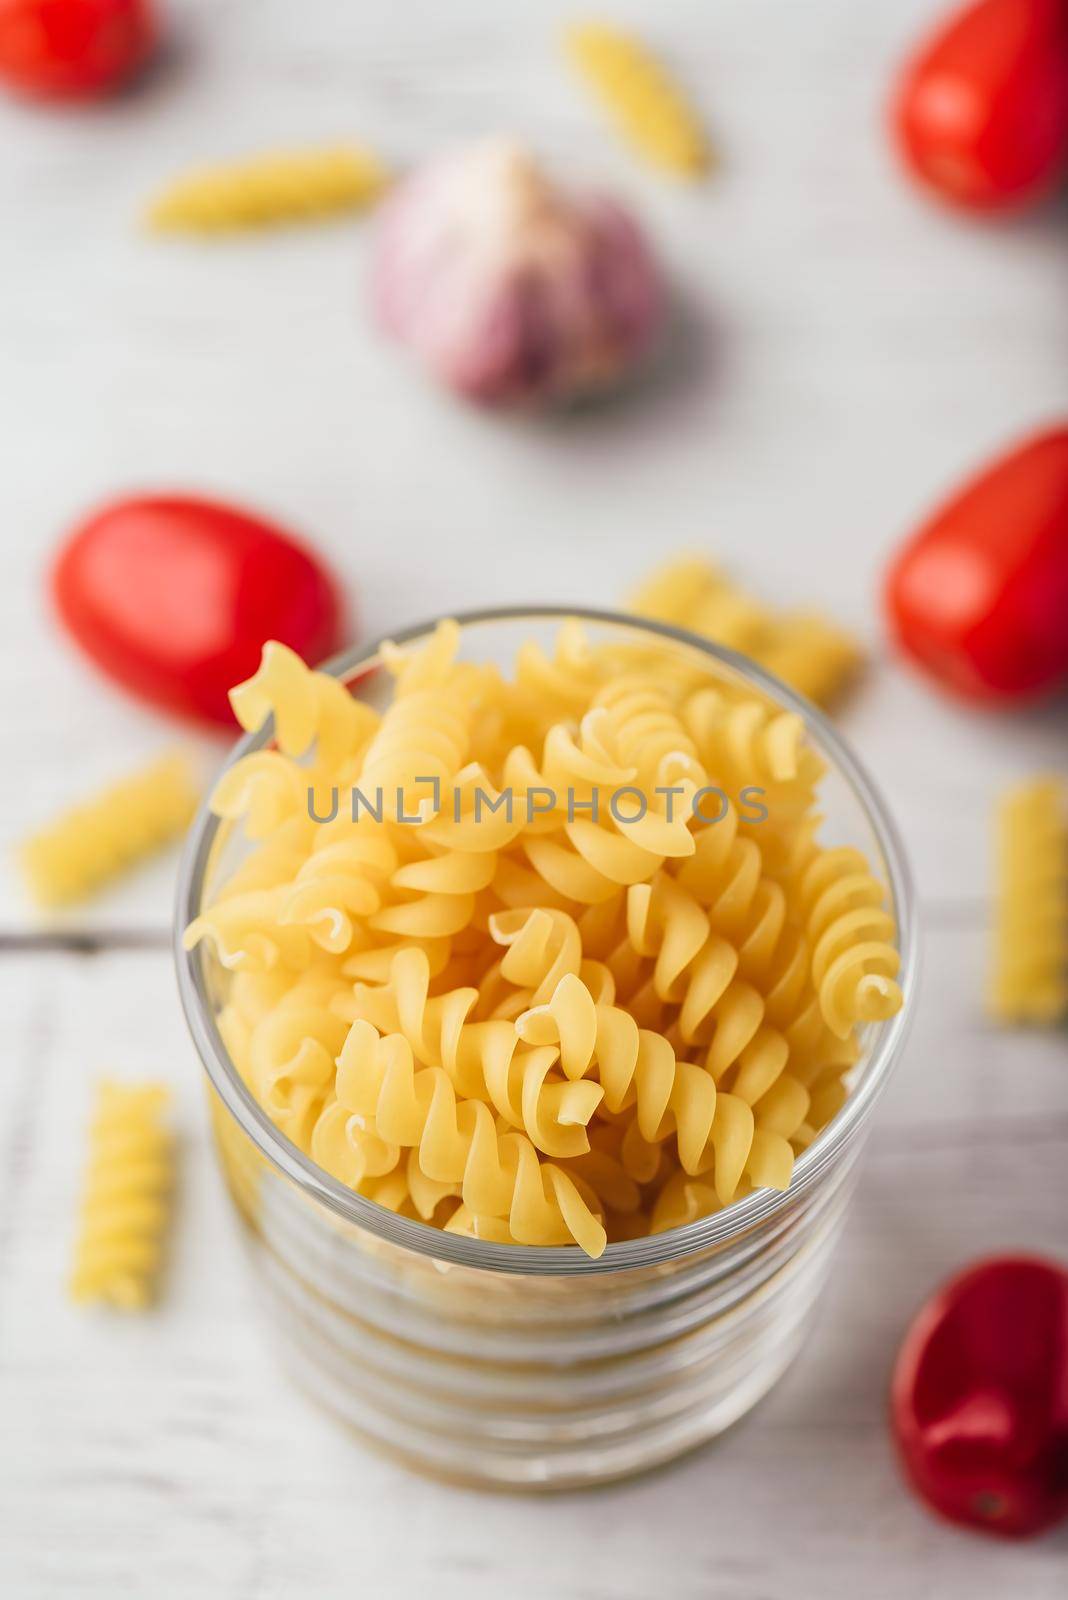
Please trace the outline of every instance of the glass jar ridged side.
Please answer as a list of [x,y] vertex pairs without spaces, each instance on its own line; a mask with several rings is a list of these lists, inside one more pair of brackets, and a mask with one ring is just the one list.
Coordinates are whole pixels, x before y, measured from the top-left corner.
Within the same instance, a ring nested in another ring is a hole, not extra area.
[[[207,811],[194,826],[184,863],[177,910],[179,982],[187,1018],[209,1080],[212,1119],[220,1161],[250,1243],[255,1270],[287,1361],[299,1383],[360,1434],[421,1470],[463,1482],[507,1488],[562,1488],[602,1482],[655,1466],[723,1432],[767,1393],[802,1345],[827,1275],[873,1108],[903,1043],[915,981],[916,945],[907,869],[895,830],[867,776],[833,728],[813,708],[743,658],[667,627],[597,612],[542,607],[460,616],[463,650],[471,659],[507,662],[530,637],[546,639],[570,616],[581,619],[594,642],[623,640],[669,650],[798,713],[829,771],[820,795],[829,838],[862,846],[887,884],[899,932],[905,1008],[868,1034],[848,1100],[799,1158],[788,1191],[755,1190],[724,1210],[672,1231],[609,1245],[596,1261],[575,1248],[515,1246],[450,1234],[384,1209],[339,1184],[286,1139],[251,1095],[225,1049],[216,1024],[228,977],[205,947],[184,951],[180,934],[241,856],[241,840]],[[327,669],[348,683],[375,684],[373,647],[334,660]],[[233,760],[270,742],[269,726],[238,744]],[[431,632],[431,624],[394,637],[413,644]]]

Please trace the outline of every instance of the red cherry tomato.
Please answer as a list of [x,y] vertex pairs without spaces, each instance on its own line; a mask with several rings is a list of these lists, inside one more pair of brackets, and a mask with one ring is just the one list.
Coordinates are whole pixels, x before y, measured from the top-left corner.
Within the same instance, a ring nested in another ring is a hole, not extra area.
[[278,528],[251,513],[207,500],[176,496],[125,499],[109,505],[75,529],[63,545],[53,572],[53,589],[60,616],[75,639],[98,666],[140,697],[176,713],[233,726],[227,691],[255,671],[263,643],[271,637],[286,643],[314,665],[341,644],[342,604],[333,580],[309,552]]
[[902,647],[940,684],[969,698],[1008,703],[1046,693],[1068,678],[1068,425],[1030,439],[996,461],[940,508],[899,552],[886,578],[885,600],[892,629]]
[[981,1262],[947,1284],[928,1302],[910,1327],[895,1365],[891,1395],[892,1427],[906,1471],[923,1499],[950,1519],[1010,1537],[1041,1532],[1068,1515],[1068,1272],[1054,1263],[1026,1257],[1009,1257]]
[[1063,0],[980,0],[954,15],[905,67],[896,89],[892,113],[893,128],[904,162],[919,180],[951,203],[980,212],[1020,206],[1047,191],[1068,163],[1068,9]]
[[152,0],[0,0],[0,76],[18,91],[33,96],[64,99],[94,98],[126,79],[144,64],[156,44],[157,30]]

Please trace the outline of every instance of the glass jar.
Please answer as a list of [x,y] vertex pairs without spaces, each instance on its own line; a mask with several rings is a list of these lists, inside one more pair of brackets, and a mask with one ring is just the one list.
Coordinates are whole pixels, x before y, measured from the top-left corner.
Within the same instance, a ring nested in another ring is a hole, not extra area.
[[[773,1385],[801,1347],[830,1265],[871,1114],[902,1046],[915,984],[916,945],[911,891],[899,837],[867,775],[834,729],[815,709],[743,657],[670,627],[590,610],[518,608],[460,615],[462,656],[506,664],[526,639],[545,641],[570,617],[581,619],[593,643],[624,641],[674,653],[715,681],[740,684],[801,715],[811,742],[829,767],[819,796],[831,839],[863,848],[887,884],[899,932],[905,1008],[868,1035],[851,1091],[841,1111],[798,1158],[788,1191],[755,1190],[722,1211],[671,1231],[610,1245],[595,1261],[576,1248],[512,1246],[448,1233],[382,1208],[333,1179],[286,1139],[246,1089],[215,1026],[227,978],[209,949],[183,950],[180,934],[241,857],[241,835],[205,810],[194,824],[184,861],[177,904],[179,986],[188,1022],[207,1074],[217,1148],[288,1363],[301,1385],[366,1438],[419,1469],[477,1486],[559,1488],[603,1482],[657,1465],[713,1437],[744,1415]],[[375,645],[343,654],[325,668],[371,699],[386,692]],[[238,743],[231,761],[270,742],[270,725]],[[416,644],[433,629],[432,623],[395,636],[398,643]]]

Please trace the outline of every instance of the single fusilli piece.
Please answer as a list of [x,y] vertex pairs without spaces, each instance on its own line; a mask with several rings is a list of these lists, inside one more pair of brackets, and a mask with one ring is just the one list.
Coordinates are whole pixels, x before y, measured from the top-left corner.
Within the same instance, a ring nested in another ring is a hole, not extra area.
[[837,698],[842,689],[856,677],[863,663],[863,652],[853,636],[826,617],[817,613],[800,612],[779,615],[760,659],[760,664],[818,705],[827,705]]
[[642,42],[635,37],[603,25],[585,24],[570,28],[566,36],[567,53],[586,78],[628,143],[650,162],[685,177],[699,177],[709,166],[709,152],[705,132],[695,111],[671,76]]
[[90,1132],[89,1153],[70,1288],[72,1297],[79,1302],[105,1302],[125,1310],[142,1309],[151,1301],[158,1273],[173,1177],[173,1140],[162,1119],[168,1091],[160,1084],[133,1085],[105,1082],[100,1085]]
[[239,163],[195,172],[172,183],[152,203],[147,214],[150,225],[162,231],[210,233],[296,222],[365,208],[375,201],[388,182],[386,170],[370,151],[357,147],[324,149],[288,154],[270,154]]
[[267,641],[257,673],[231,691],[230,700],[235,717],[246,731],[256,732],[273,716],[275,742],[284,757],[304,757],[314,745],[316,763],[332,772],[342,760],[363,750],[378,727],[377,715],[350,694],[344,684],[327,674],[309,669],[294,651],[277,641]]
[[110,880],[179,835],[186,829],[197,806],[198,791],[187,759],[178,753],[157,759],[142,770],[109,786],[93,799],[64,812],[25,842],[19,853],[24,875],[35,900],[43,907],[60,906],[86,898]]
[[1063,783],[1052,777],[1031,781],[1012,789],[1000,800],[996,814],[997,890],[994,971],[990,991],[990,1008],[1000,1022],[1056,1023],[1068,1015],[1068,800]]
[[863,666],[864,654],[859,642],[829,619],[817,613],[777,611],[746,595],[706,560],[698,557],[677,559],[658,569],[629,597],[629,609],[636,614],[683,628],[747,655],[802,694],[824,706],[833,702]]
[[893,941],[896,936],[894,916],[884,907],[888,891],[872,873],[864,854],[852,846],[825,850],[818,847],[793,886],[811,949],[811,971],[824,1021],[838,1039],[847,1040],[857,1025],[887,1019],[900,1009],[903,995],[896,981],[901,959]]

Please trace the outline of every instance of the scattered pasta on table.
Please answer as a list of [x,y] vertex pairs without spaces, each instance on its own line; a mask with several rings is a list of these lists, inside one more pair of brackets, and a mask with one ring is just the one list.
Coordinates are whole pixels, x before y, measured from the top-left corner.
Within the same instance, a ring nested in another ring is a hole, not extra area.
[[693,179],[704,174],[710,163],[709,147],[702,122],[686,95],[653,53],[638,38],[610,27],[592,23],[571,26],[565,37],[566,52],[593,89],[623,137],[646,160],[677,175]]
[[198,805],[199,791],[188,759],[178,752],[157,759],[136,772],[113,783],[88,800],[70,808],[25,841],[18,853],[23,874],[33,898],[43,908],[54,908],[83,900],[184,833]]
[[1036,778],[1008,790],[998,802],[995,821],[996,873],[994,965],[989,994],[990,1011],[1002,1023],[1056,1024],[1068,1016],[1068,785],[1053,776]]
[[163,1119],[169,1091],[161,1084],[128,1084],[106,1081],[99,1085],[90,1129],[88,1155],[71,1280],[71,1296],[77,1302],[102,1302],[127,1311],[144,1309],[154,1297],[161,1263],[173,1182],[173,1139]]
[[864,652],[858,640],[819,612],[777,610],[748,595],[702,557],[681,557],[655,570],[629,598],[628,609],[640,616],[680,627],[747,655],[802,694],[823,707],[833,704],[856,678],[864,665]]
[[388,185],[388,172],[372,151],[353,146],[259,156],[246,161],[193,172],[170,183],[149,206],[148,221],[156,230],[197,233],[215,233],[311,220],[366,209],[376,201]]

